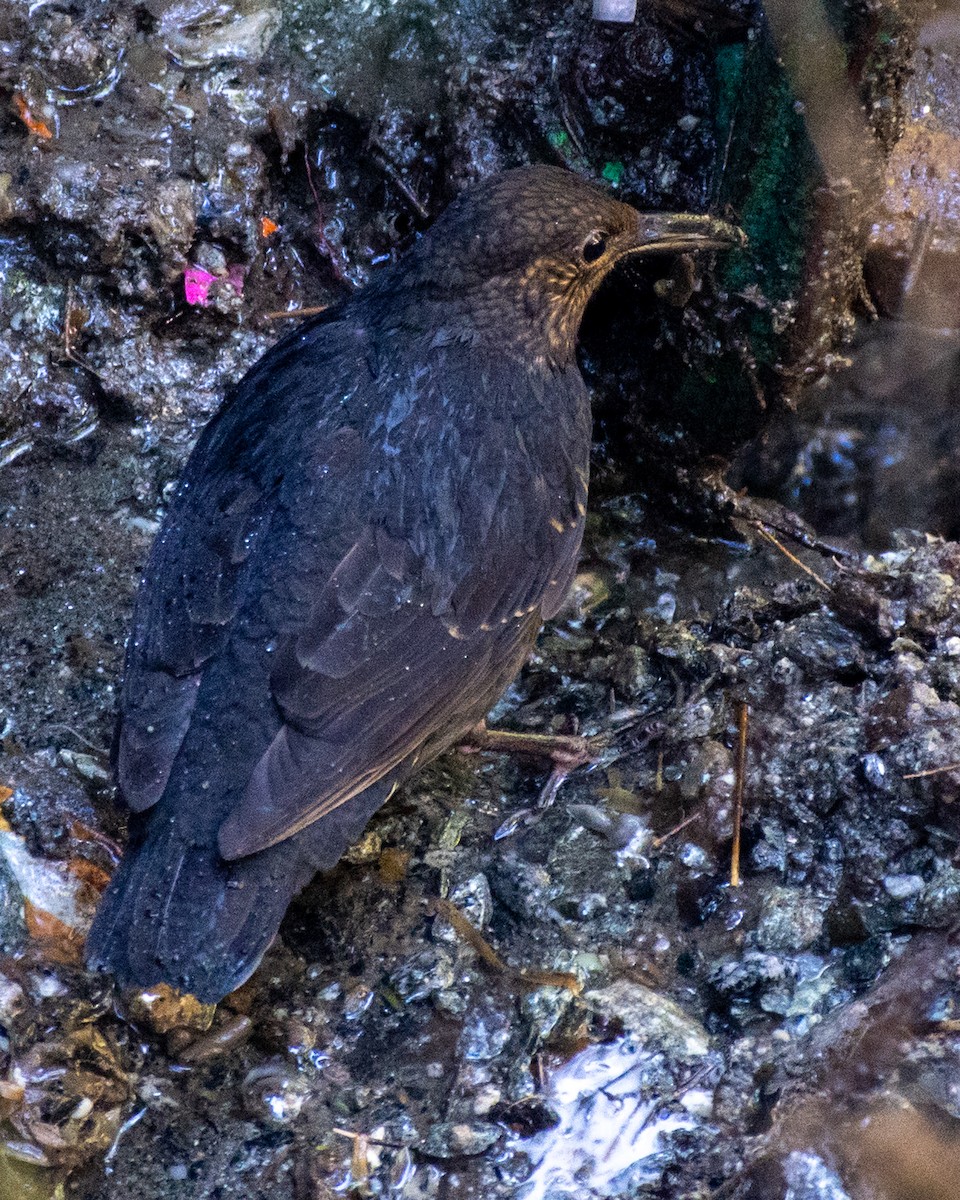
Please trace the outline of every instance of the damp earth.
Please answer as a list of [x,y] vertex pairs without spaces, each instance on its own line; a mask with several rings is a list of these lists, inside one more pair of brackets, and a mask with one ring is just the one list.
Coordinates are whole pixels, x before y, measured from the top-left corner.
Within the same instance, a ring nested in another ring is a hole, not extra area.
[[[0,1198],[313,1200],[342,1193],[419,1200],[650,1196],[678,1200],[933,1200],[958,1194],[960,898],[960,552],[958,383],[960,379],[960,25],[951,13],[889,0],[811,4],[650,0],[625,24],[597,20],[589,5],[440,0],[73,0],[39,5],[9,0],[0,26]],[[180,466],[229,385],[306,309],[335,302],[403,251],[460,188],[493,171],[531,161],[561,162],[646,207],[710,211],[742,224],[750,244],[725,260],[664,263],[615,278],[587,313],[581,351],[596,414],[592,507],[579,575],[569,601],[492,717],[507,729],[586,734],[597,752],[543,809],[541,765],[456,752],[435,763],[386,805],[342,863],[299,897],[258,974],[216,1009],[162,990],[126,997],[82,968],[82,936],[126,834],[108,771],[113,716],[134,589]]]

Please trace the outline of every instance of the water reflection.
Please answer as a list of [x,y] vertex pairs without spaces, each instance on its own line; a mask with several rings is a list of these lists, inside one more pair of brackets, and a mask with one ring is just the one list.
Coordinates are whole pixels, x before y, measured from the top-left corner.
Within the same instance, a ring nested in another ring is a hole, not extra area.
[[632,1194],[632,1189],[659,1178],[665,1166],[676,1157],[669,1144],[672,1133],[696,1129],[711,1100],[710,1094],[696,1088],[704,1072],[693,1073],[688,1089],[670,1098],[650,1093],[649,1076],[663,1057],[641,1048],[633,1037],[625,1037],[611,1043],[590,1046],[563,1065],[550,1079],[544,1097],[560,1118],[557,1125],[517,1144],[530,1158],[532,1170],[528,1180],[517,1193],[518,1200],[558,1200],[562,1198],[611,1197]]

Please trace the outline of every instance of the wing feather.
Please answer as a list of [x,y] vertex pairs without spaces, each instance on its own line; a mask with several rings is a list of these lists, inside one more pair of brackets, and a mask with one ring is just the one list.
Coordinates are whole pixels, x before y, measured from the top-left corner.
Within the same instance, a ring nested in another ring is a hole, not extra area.
[[[322,818],[380,778],[413,761],[424,744],[450,744],[486,712],[522,664],[542,619],[545,601],[554,609],[573,575],[582,534],[587,462],[575,473],[567,454],[551,455],[524,442],[519,468],[511,420],[516,410],[508,404],[498,423],[487,420],[471,439],[459,428],[442,455],[443,431],[426,456],[410,446],[400,449],[407,462],[432,458],[428,494],[412,495],[425,478],[405,471],[402,492],[381,519],[401,513],[413,524],[404,538],[385,524],[368,525],[320,590],[307,625],[280,656],[271,683],[284,724],[256,766],[243,799],[220,828],[219,845],[225,858],[241,857],[287,838]],[[453,373],[448,362],[442,374],[450,387]],[[442,540],[436,537],[438,524],[447,530]],[[580,445],[590,445],[580,428]]]
[[189,729],[205,667],[221,653],[241,607],[244,581],[259,557],[279,489],[269,449],[279,438],[288,437],[299,413],[292,405],[284,407],[285,394],[297,394],[290,371],[300,372],[311,363],[321,371],[344,339],[326,336],[337,315],[334,309],[283,339],[240,384],[202,434],[184,472],[162,528],[154,542],[135,606],[132,635],[128,642],[114,755],[120,788],[128,805],[137,812],[151,808],[164,793],[174,762]]
[[[320,322],[287,341],[247,378],[198,444],[150,560],[151,585],[141,592],[127,661],[117,764],[124,795],[133,808],[146,809],[161,797],[180,753],[190,754],[191,737],[215,738],[224,720],[217,707],[242,702],[252,717],[244,788],[228,797],[218,828],[223,857],[243,857],[306,830],[333,812],[384,779],[395,781],[459,737],[490,708],[522,663],[544,614],[554,610],[574,571],[582,532],[590,427],[587,397],[576,371],[546,381],[540,371],[459,346],[425,350],[375,378],[370,366],[389,359],[351,326]],[[358,799],[344,828],[369,806]]]

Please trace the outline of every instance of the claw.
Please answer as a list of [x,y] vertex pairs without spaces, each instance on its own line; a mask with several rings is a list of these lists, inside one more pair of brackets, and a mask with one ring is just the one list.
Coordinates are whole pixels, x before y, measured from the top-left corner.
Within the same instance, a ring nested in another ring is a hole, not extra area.
[[519,829],[535,823],[541,813],[553,804],[564,781],[578,767],[595,762],[605,745],[603,737],[588,738],[577,735],[548,735],[520,733],[488,729],[482,721],[470,734],[460,749],[468,753],[482,752],[517,753],[549,758],[553,764],[551,772],[538,797],[535,807],[520,810],[508,817],[494,833],[494,840],[500,840],[510,836]]

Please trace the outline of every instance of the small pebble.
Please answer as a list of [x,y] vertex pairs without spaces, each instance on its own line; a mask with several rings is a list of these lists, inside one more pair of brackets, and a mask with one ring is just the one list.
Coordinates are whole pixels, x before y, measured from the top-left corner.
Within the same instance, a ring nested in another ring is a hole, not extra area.
[[886,876],[883,881],[884,888],[888,895],[895,900],[904,900],[917,895],[923,891],[925,886],[924,881],[921,876],[908,874]]
[[445,1158],[471,1157],[482,1154],[500,1138],[502,1132],[498,1126],[485,1123],[443,1122],[432,1127],[422,1147],[423,1153],[430,1157]]
[[637,0],[594,0],[592,16],[594,20],[603,22],[618,23],[632,23],[635,19],[637,8]]

